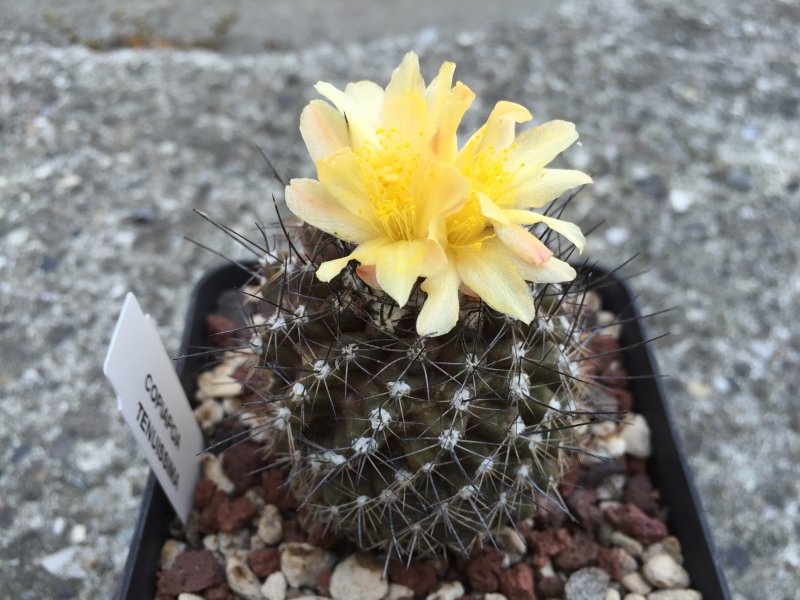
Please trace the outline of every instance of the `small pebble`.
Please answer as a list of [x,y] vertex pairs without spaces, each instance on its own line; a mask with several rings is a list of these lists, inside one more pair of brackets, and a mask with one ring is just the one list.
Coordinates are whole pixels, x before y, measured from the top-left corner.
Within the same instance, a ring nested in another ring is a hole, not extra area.
[[296,588],[307,586],[313,587],[319,574],[331,568],[335,561],[335,556],[331,553],[318,547],[305,543],[292,542],[283,545],[281,549],[281,570],[285,576],[289,585]]
[[604,595],[603,600],[621,600],[620,594],[617,590],[613,588],[609,588]]
[[673,589],[671,590],[662,590],[651,593],[647,596],[647,600],[702,600],[702,594],[695,590],[691,589]]
[[667,536],[666,538],[649,546],[643,551],[642,556],[643,563],[653,557],[660,554],[666,554],[672,557],[678,563],[682,565],[684,560],[679,540],[673,536]]
[[283,572],[277,571],[268,576],[261,588],[261,593],[265,600],[285,600],[287,591],[287,582]]
[[388,591],[383,600],[400,600],[406,598],[414,598],[414,591],[410,588],[401,584],[390,583],[389,586]]
[[642,572],[646,580],[655,587],[662,589],[667,589],[686,588],[689,584],[689,577],[687,571],[670,556],[667,554],[659,554],[645,561],[642,568]]
[[457,581],[449,581],[441,584],[437,589],[437,590],[427,596],[425,600],[456,600],[462,597],[465,592],[463,585]]
[[694,195],[689,191],[678,189],[672,189],[669,194],[669,201],[674,211],[680,213],[686,212],[695,201]]
[[574,572],[567,581],[565,588],[565,600],[597,600],[603,598],[605,593],[608,588],[610,581],[609,575],[601,569],[594,567],[587,567]]
[[219,547],[219,540],[218,535],[214,534],[210,534],[203,537],[203,547],[211,552],[216,551]]
[[69,540],[71,544],[80,544],[86,541],[87,537],[87,528],[81,524],[77,524],[72,527],[69,534]]
[[497,537],[497,541],[500,548],[508,554],[517,555],[524,555],[527,551],[527,546],[525,541],[519,533],[512,527],[506,526],[500,530]]
[[203,402],[193,411],[196,420],[205,433],[210,433],[215,427],[224,417],[224,411],[220,403],[213,399],[208,399]]
[[621,436],[625,444],[625,449],[627,453],[637,458],[647,458],[652,454],[651,441],[651,434],[649,426],[643,416],[639,414],[634,414],[627,417],[624,424],[621,429]]
[[61,517],[57,517],[53,520],[52,527],[52,532],[54,536],[60,536],[63,532],[66,526],[66,521]]
[[634,593],[645,595],[653,589],[642,576],[639,572],[632,572],[622,577],[621,582],[625,588]]
[[171,567],[178,555],[180,555],[186,548],[186,544],[177,540],[169,539],[163,543],[160,554],[159,565],[160,569],[167,569]]
[[487,593],[483,595],[483,600],[507,600],[507,597],[505,595],[498,593]]
[[621,532],[613,531],[610,537],[610,541],[613,546],[623,549],[630,555],[634,557],[638,557],[642,555],[643,547],[641,543],[629,536]]
[[278,509],[275,505],[269,504],[264,507],[264,509],[258,521],[258,536],[268,545],[275,545],[279,543],[283,540],[283,523],[282,518]]
[[336,566],[333,572],[330,582],[330,595],[336,600],[379,600],[385,596],[389,589],[388,581],[383,574],[383,563],[373,555],[365,553],[358,553],[350,556]]
[[629,593],[624,596],[623,600],[647,600],[645,596],[640,594],[634,593]]
[[619,556],[620,571],[622,575],[637,571],[638,567],[638,563],[636,559],[632,556],[623,548],[618,548]]
[[234,397],[238,396],[242,393],[243,387],[241,383],[230,375],[237,368],[233,368],[228,364],[224,362],[210,371],[205,371],[198,376],[198,389],[203,398],[219,398]]
[[247,564],[245,556],[240,552],[228,554],[225,567],[226,578],[229,586],[235,593],[249,600],[262,600],[261,589],[261,584],[259,580],[252,571]]
[[202,470],[204,477],[210,480],[222,491],[231,494],[234,490],[234,485],[228,478],[223,471],[222,466],[218,457],[210,453],[203,453],[200,457]]
[[204,600],[203,596],[195,595],[197,594],[187,593],[182,593],[178,595],[178,600]]

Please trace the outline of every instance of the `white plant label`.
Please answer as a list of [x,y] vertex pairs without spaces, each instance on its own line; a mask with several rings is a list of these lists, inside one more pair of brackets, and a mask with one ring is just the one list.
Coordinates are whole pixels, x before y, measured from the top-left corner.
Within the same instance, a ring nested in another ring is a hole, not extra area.
[[104,363],[104,372],[113,386],[118,398],[118,407],[125,421],[130,427],[136,440],[143,449],[151,467],[180,519],[185,523],[191,508],[194,490],[199,476],[199,454],[204,449],[203,437],[186,396],[152,319],[143,313],[134,295],[129,292],[126,296]]

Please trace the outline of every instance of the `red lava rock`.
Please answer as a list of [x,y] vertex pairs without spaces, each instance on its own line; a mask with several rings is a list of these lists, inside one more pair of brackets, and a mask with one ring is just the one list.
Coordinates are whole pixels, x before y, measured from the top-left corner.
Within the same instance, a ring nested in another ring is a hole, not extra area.
[[225,578],[224,572],[210,551],[185,551],[178,556],[171,567],[158,573],[157,593],[161,595],[176,596],[183,592],[194,592],[201,591],[224,582]]
[[285,476],[279,469],[268,469],[262,476],[261,484],[265,494],[267,503],[274,505],[282,512],[293,510],[297,507],[297,503],[285,485]]
[[557,529],[562,527],[566,522],[568,517],[566,512],[559,507],[554,505],[551,503],[541,504],[536,514],[537,523],[541,529]]
[[307,542],[308,538],[308,535],[306,531],[302,526],[296,517],[292,517],[284,519],[283,524],[283,531],[284,541],[289,542]]
[[624,501],[635,505],[644,512],[652,516],[658,511],[658,505],[654,497],[653,492],[652,484],[649,478],[646,474],[637,474],[628,478],[623,497]]
[[261,578],[265,578],[274,572],[280,569],[280,556],[277,548],[266,548],[266,549],[255,551],[249,554],[248,559],[248,564],[255,575]]
[[554,563],[556,567],[565,571],[574,571],[594,563],[598,555],[599,547],[592,537],[584,531],[577,531],[572,537],[571,543],[554,557]]
[[585,471],[584,477],[582,483],[586,489],[590,489],[596,487],[609,475],[622,474],[625,472],[625,463],[623,458],[611,460],[604,460],[593,465]]
[[319,525],[313,525],[310,529],[306,528],[307,534],[307,542],[315,546],[325,549],[331,549],[340,541],[338,537],[333,534],[331,530]]
[[225,450],[222,456],[222,463],[225,473],[234,485],[236,494],[242,494],[257,482],[258,476],[252,472],[264,466],[265,461],[261,446],[252,442],[246,441],[234,445]]
[[495,592],[499,587],[499,577],[502,571],[502,562],[503,558],[502,554],[492,549],[484,549],[474,554],[467,563],[464,570],[470,583],[472,590],[476,592]]
[[323,596],[330,596],[330,585],[332,574],[332,570],[327,570],[320,573],[317,577],[316,584],[316,588],[318,593]]
[[620,555],[621,551],[617,548],[604,548],[600,547],[597,559],[597,566],[608,573],[614,581],[620,581],[622,574],[621,560]]
[[256,511],[256,505],[249,498],[241,497],[232,501],[227,500],[219,505],[217,512],[217,521],[220,531],[230,533],[234,532],[238,530],[252,519]]
[[663,522],[646,514],[634,504],[627,503],[621,505],[608,507],[603,514],[613,527],[624,533],[633,537],[643,544],[648,545],[663,539],[668,534],[666,526]]
[[215,346],[222,348],[228,348],[238,346],[242,337],[242,332],[231,331],[237,328],[237,324],[229,318],[219,314],[212,314],[207,316],[206,321],[209,341]]
[[197,484],[194,493],[194,504],[197,509],[201,511],[209,505],[213,499],[216,487],[212,481],[208,479],[201,479]]
[[594,335],[589,338],[589,349],[595,353],[593,360],[598,361],[602,370],[606,370],[614,361],[620,358],[619,347],[619,342],[614,336],[608,335]]
[[624,369],[610,367],[605,369],[604,369],[600,376],[600,379],[604,385],[613,388],[629,388],[629,381],[630,381],[626,372]]
[[624,458],[625,458],[625,470],[627,474],[631,475],[635,474],[646,473],[646,465],[647,461],[646,459],[634,457],[630,455],[626,454]]
[[407,568],[404,562],[396,560],[390,561],[388,572],[390,581],[397,584],[406,586],[414,591],[415,595],[427,595],[434,587],[438,583],[437,573],[435,567],[428,562],[413,560]]
[[543,566],[550,557],[562,551],[569,546],[572,538],[566,529],[560,528],[558,529],[549,529],[541,531],[533,530],[521,531],[527,542],[529,547],[529,551],[534,557],[534,564],[538,567]]
[[589,530],[593,529],[598,524],[601,514],[599,509],[596,504],[596,494],[594,490],[588,489],[575,489],[572,494],[568,497],[567,502],[568,505],[583,527]]
[[583,468],[578,459],[572,458],[569,465],[565,468],[564,473],[559,485],[559,489],[565,497],[570,495],[574,490],[576,485],[580,480],[583,475]]
[[618,403],[618,411],[627,412],[633,410],[635,401],[631,392],[624,388],[612,388],[610,392],[616,399]]
[[536,595],[534,589],[534,582],[533,571],[531,567],[524,563],[519,563],[501,574],[500,581],[500,588],[501,592],[509,600],[536,600]]
[[234,596],[228,585],[224,583],[216,587],[212,588],[208,590],[204,593],[205,600],[235,600]]
[[536,586],[538,595],[544,598],[562,598],[564,595],[565,582],[558,577],[554,576],[548,576],[541,579]]
[[198,519],[198,529],[201,534],[207,534],[219,532],[218,512],[223,504],[229,502],[227,495],[222,491],[217,489],[214,493],[212,500],[201,512]]

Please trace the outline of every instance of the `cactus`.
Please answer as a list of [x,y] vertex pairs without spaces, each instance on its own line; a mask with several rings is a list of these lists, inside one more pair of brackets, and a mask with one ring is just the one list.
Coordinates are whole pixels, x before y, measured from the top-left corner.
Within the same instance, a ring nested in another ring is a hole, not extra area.
[[572,124],[554,120],[514,139],[514,124],[531,118],[522,106],[500,101],[486,124],[459,151],[455,138],[456,127],[474,95],[461,83],[451,86],[454,65],[446,63],[430,86],[424,89],[415,55],[408,54],[385,91],[365,81],[350,85],[342,92],[324,83],[317,86],[337,107],[313,100],[301,116],[301,130],[318,169],[320,180],[293,180],[286,189],[288,207],[308,223],[288,238],[291,252],[268,252],[259,269],[259,285],[250,292],[254,336],[249,345],[257,357],[244,379],[253,394],[254,433],[290,465],[289,482],[306,515],[365,547],[404,557],[441,553],[448,548],[464,554],[494,541],[500,529],[543,511],[566,510],[557,490],[567,460],[576,450],[575,428],[591,418],[592,379],[584,368],[598,320],[572,268],[531,232],[530,225],[548,226],[582,250],[584,239],[576,225],[526,209],[541,207],[565,191],[591,181],[583,172],[542,168],[578,137]]
[[[424,296],[418,289],[403,309],[384,293],[365,285],[352,265],[331,285],[317,281],[308,261],[277,255],[259,270],[262,283],[253,293],[252,310],[255,335],[250,345],[257,353],[250,386],[259,399],[254,406],[268,443],[291,463],[290,485],[310,516],[369,549],[380,549],[402,556],[434,554],[446,547],[464,553],[492,541],[499,529],[541,511],[565,510],[556,488],[567,456],[574,453],[573,426],[586,420],[587,383],[582,375],[580,359],[591,355],[586,342],[596,324],[593,311],[581,306],[583,293],[552,284],[532,287],[538,312],[530,325],[497,313],[476,299],[463,302],[458,327],[442,337],[423,337],[414,332],[414,317]],[[333,242],[323,238],[307,256],[313,256]]]

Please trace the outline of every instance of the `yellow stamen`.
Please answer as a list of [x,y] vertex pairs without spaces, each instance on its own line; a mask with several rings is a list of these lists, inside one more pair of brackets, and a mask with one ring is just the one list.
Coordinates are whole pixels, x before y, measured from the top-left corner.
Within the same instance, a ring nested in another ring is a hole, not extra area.
[[378,137],[377,145],[366,143],[355,151],[367,190],[372,214],[362,214],[364,218],[368,219],[388,237],[396,241],[416,239],[417,198],[414,188],[414,179],[420,163],[420,156],[409,143],[400,140],[396,129],[386,130],[381,129],[377,131]]

